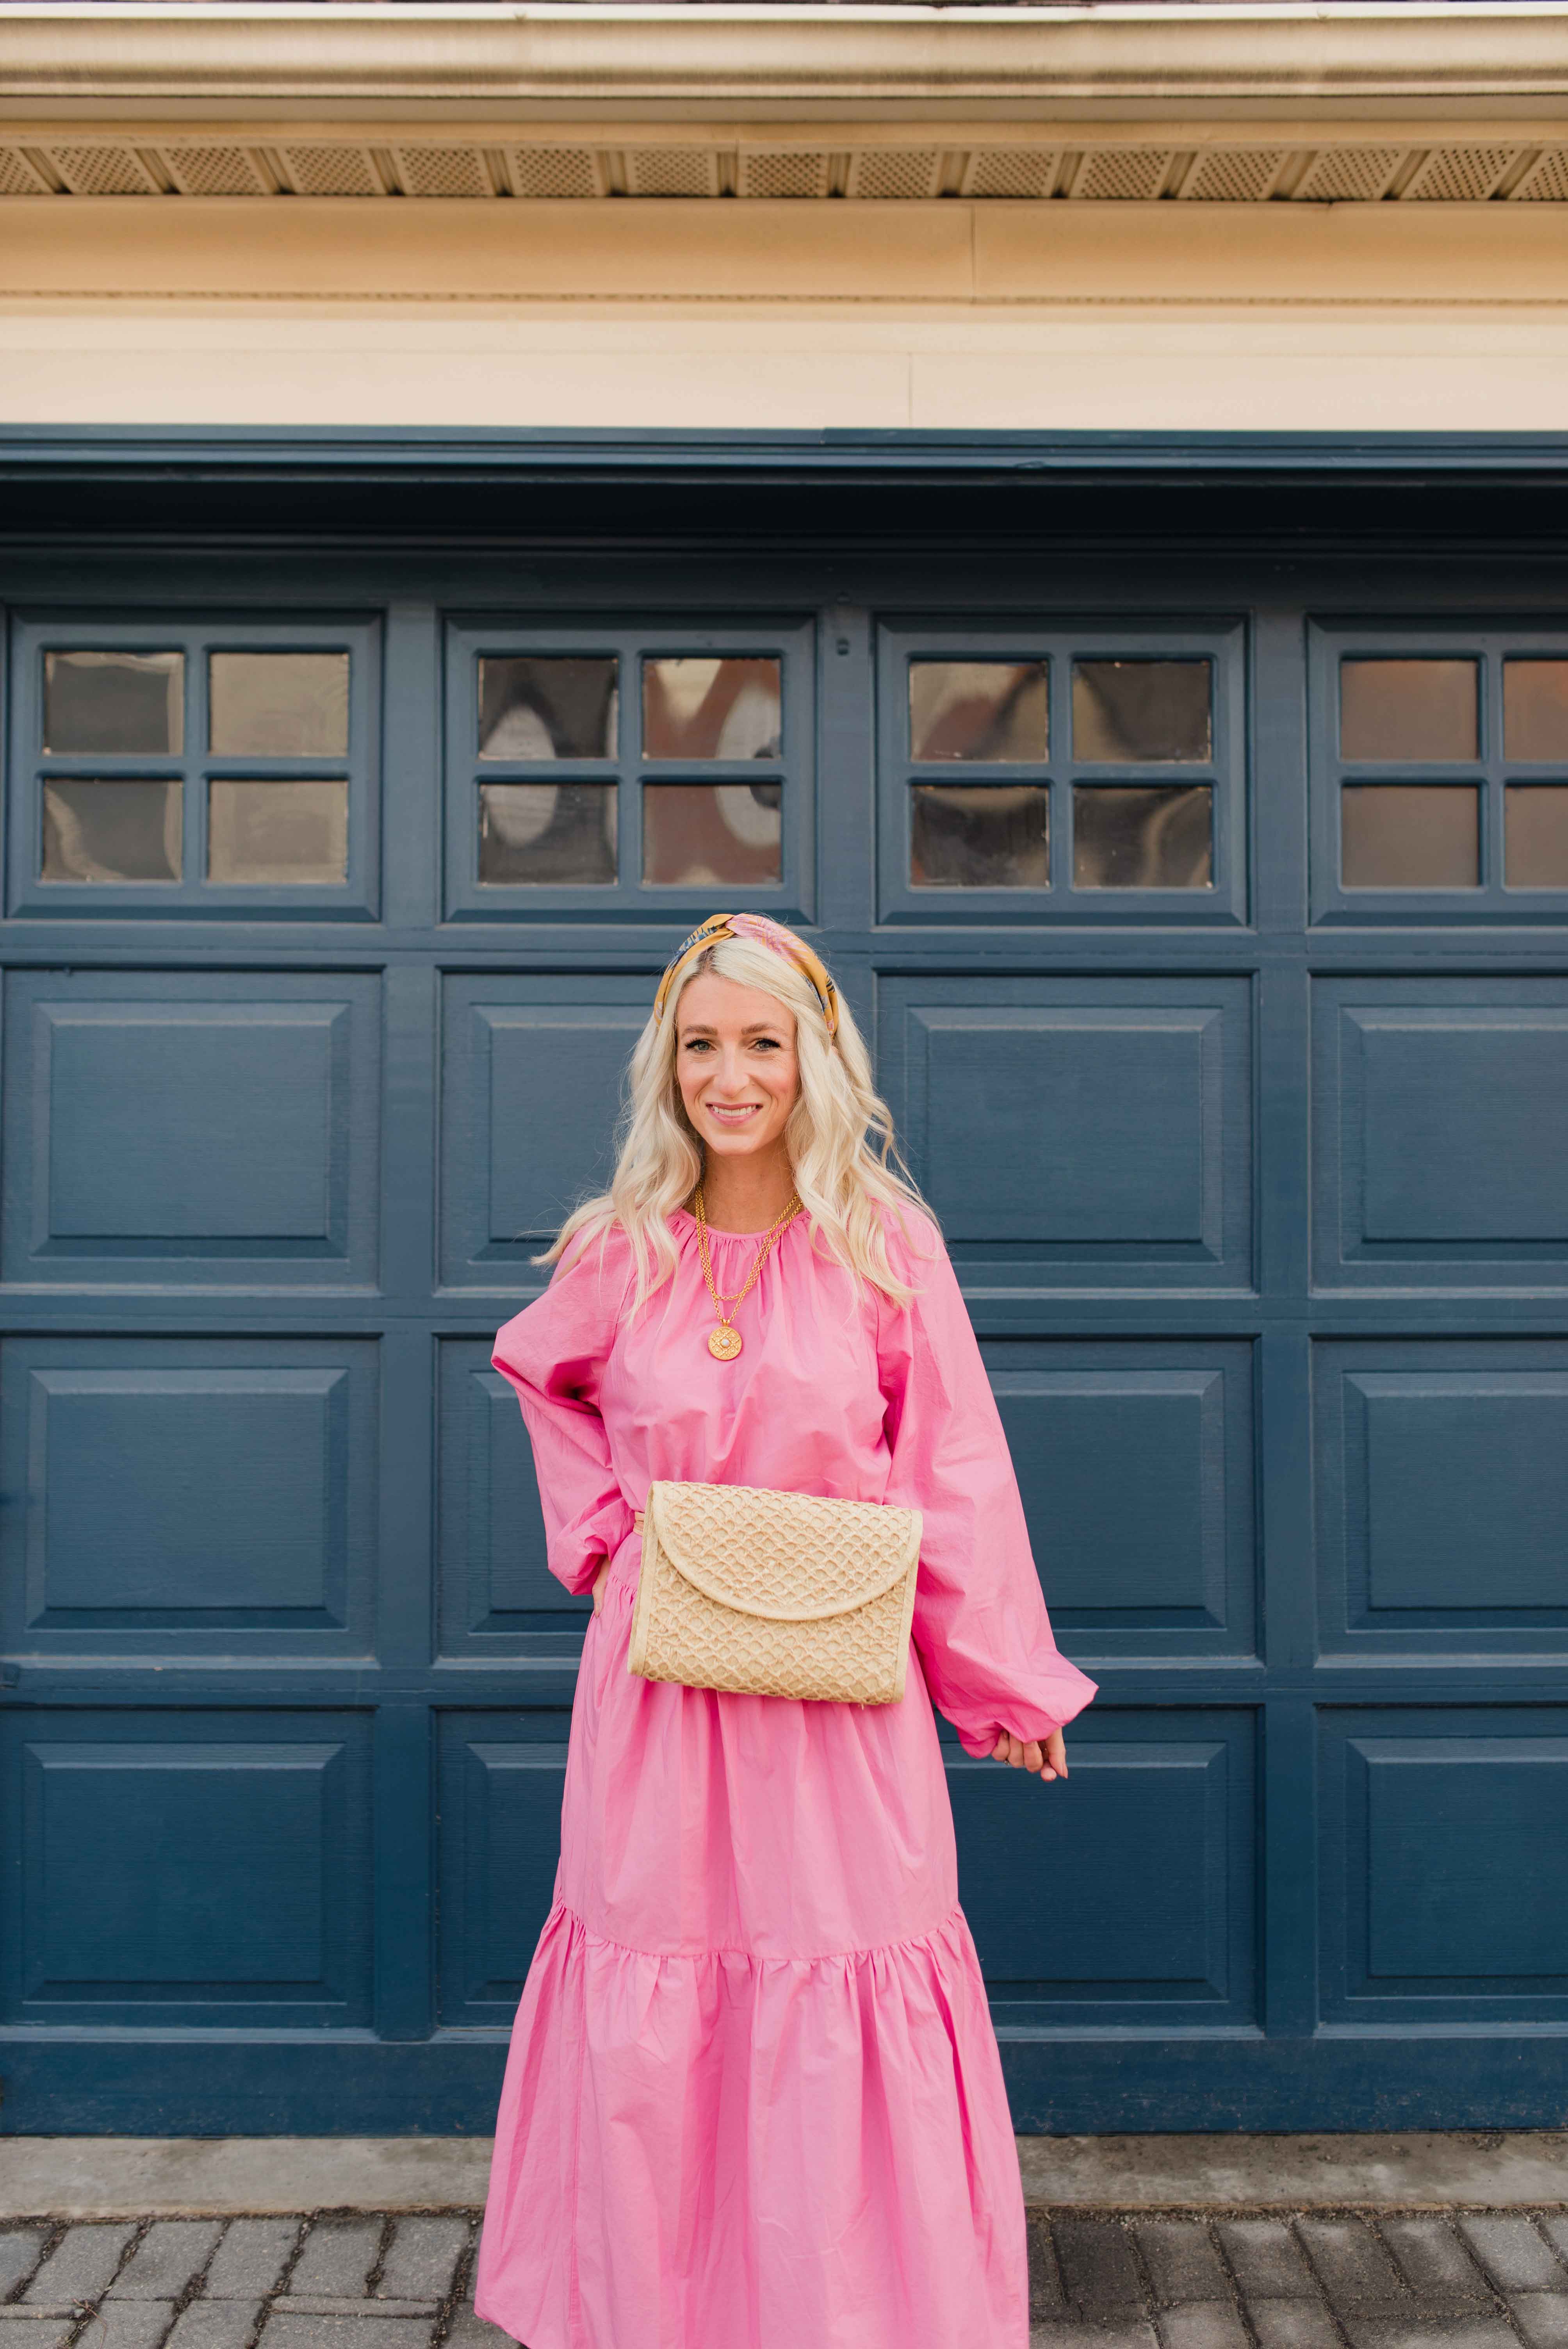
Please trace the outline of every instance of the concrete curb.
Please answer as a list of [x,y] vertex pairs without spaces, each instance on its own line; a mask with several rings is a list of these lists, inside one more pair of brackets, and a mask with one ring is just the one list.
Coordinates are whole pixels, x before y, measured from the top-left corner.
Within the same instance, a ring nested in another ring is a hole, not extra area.
[[1568,2206],[1568,2131],[1501,2133],[1409,2133],[1398,2135],[1180,2135],[1063,2138],[1021,2137],[1017,2144],[1027,2203],[1116,2210],[1341,2208],[1431,2209],[1455,2207],[1501,2209]]
[[[1089,2137],[1022,2137],[1018,2142],[1026,2199],[1033,2205],[1105,2210],[1367,2208],[1419,2210],[1460,2206],[1495,2209],[1568,2207],[1568,2134],[1553,2132],[1318,2136],[1184,2135]],[[359,2209],[383,2212],[479,2208],[484,2201],[491,2146],[483,2138],[244,2138],[160,2140],[105,2137],[0,2137],[0,2220],[45,2214],[73,2220]]]

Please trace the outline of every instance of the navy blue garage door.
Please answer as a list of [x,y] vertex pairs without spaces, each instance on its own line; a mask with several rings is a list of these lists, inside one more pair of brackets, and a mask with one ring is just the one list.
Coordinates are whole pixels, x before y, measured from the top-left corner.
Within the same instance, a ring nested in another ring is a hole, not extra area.
[[527,1444],[489,1338],[540,1281],[531,1257],[604,1160],[619,1072],[669,947],[705,910],[740,901],[813,926],[876,1038],[882,1081],[962,1270],[1016,1456],[1060,1640],[1103,1683],[1059,1793],[948,1751],[965,1881],[1021,2127],[1078,2130],[1556,2121],[1568,2017],[1568,625],[1484,573],[1406,578],[1268,566],[707,559],[457,555],[228,559],[105,553],[88,568],[8,563],[0,1464],[4,1494],[3,2125],[19,2129],[393,2131],[486,2127],[511,2010],[550,1893],[581,1604],[547,1577]]

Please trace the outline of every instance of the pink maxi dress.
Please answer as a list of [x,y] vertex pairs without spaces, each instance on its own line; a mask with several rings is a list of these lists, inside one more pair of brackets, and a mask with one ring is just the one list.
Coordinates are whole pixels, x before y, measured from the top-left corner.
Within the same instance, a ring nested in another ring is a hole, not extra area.
[[[478,2270],[476,2311],[531,2349],[1026,2349],[1025,2212],[1007,2099],[975,1948],[958,1899],[952,1816],[932,1707],[942,1710],[971,1756],[989,1754],[1002,1728],[1037,1738],[1078,1714],[1096,1688],[1055,1649],[1001,1424],[956,1280],[935,1229],[914,1215],[889,1231],[893,1258],[921,1294],[900,1311],[814,1249],[805,1216],[787,1227],[735,1319],[745,1348],[732,1363],[715,1361],[694,1219],[678,1211],[676,1273],[631,1318],[631,1251],[620,1234],[560,1268],[545,1294],[500,1330],[493,1361],[516,1388],[532,1442],[552,1573],[576,1594],[612,1559],[600,1610],[589,1624],[573,1710],[555,1896],[531,1965],[510,2044]],[[625,1663],[640,1549],[632,1517],[659,1478],[737,1484],[918,1507],[924,1518],[906,1693],[897,1705],[868,1706],[699,1691],[632,1676]],[[759,1240],[713,1232],[713,1275],[721,1292],[741,1289]]]

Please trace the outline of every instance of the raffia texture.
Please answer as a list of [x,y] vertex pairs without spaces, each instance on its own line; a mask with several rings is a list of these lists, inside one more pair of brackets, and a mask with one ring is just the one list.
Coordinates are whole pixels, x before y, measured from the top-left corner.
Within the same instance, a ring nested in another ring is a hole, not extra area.
[[627,1670],[648,1679],[714,1690],[868,1704],[897,1702],[903,1693],[922,1526],[919,1511],[739,1486],[656,1482],[650,1487]]

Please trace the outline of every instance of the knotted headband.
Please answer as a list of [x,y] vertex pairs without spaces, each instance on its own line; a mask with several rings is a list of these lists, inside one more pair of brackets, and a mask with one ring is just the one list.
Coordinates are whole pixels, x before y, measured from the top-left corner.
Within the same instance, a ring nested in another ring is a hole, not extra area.
[[725,938],[745,938],[758,942],[793,964],[810,982],[818,997],[830,1037],[836,1034],[839,1018],[837,989],[823,963],[810,946],[791,931],[763,915],[743,913],[713,915],[685,939],[661,978],[654,1006],[654,1019],[661,1019],[675,986],[684,970],[711,946]]

